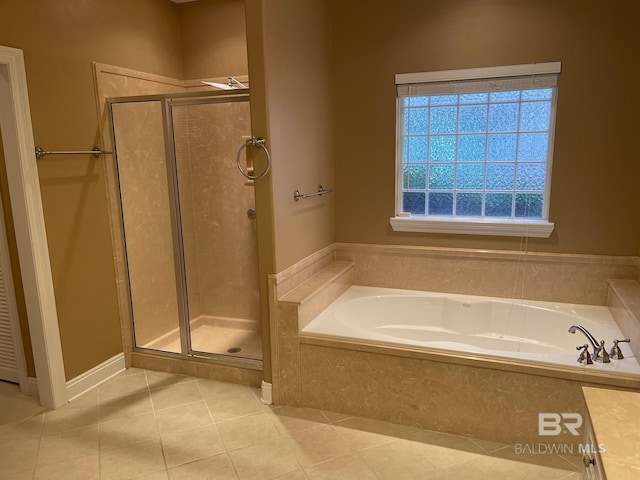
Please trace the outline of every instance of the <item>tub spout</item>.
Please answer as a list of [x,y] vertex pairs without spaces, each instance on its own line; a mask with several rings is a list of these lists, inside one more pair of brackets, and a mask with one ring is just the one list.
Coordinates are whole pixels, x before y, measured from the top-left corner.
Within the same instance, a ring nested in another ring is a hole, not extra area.
[[599,347],[599,343],[597,339],[586,329],[580,325],[578,324],[574,324],[569,328],[568,332],[573,334],[577,331],[575,330],[580,330],[587,338],[590,342],[594,349],[594,353]]

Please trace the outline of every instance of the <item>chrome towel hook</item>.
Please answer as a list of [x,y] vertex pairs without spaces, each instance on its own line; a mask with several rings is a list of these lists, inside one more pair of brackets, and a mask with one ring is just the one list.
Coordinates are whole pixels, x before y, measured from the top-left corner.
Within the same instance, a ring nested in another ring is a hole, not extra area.
[[[264,138],[253,136],[245,142],[240,148],[237,155],[237,166],[241,174],[245,177],[250,180],[256,180],[261,178],[266,175],[269,171],[271,166],[271,160],[270,155],[265,145],[266,141]],[[266,156],[267,162],[265,169],[261,174],[257,175],[251,175],[243,170],[241,164],[241,154],[244,149],[250,145],[258,148],[262,148],[264,151]]]

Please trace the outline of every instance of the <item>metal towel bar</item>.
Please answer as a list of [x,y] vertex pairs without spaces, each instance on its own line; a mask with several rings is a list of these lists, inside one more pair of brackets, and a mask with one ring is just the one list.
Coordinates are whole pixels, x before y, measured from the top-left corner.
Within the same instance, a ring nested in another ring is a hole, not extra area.
[[310,197],[323,195],[324,194],[333,192],[333,188],[325,189],[324,189],[322,185],[318,185],[318,191],[313,193],[301,194],[297,189],[294,193],[294,200],[297,201],[300,199],[304,199]]
[[78,155],[82,154],[85,155],[89,154],[99,158],[100,155],[111,154],[114,152],[110,151],[104,151],[97,147],[89,151],[46,151],[40,147],[36,147],[35,152],[37,159],[41,159],[47,155],[56,155],[60,154],[67,155]]

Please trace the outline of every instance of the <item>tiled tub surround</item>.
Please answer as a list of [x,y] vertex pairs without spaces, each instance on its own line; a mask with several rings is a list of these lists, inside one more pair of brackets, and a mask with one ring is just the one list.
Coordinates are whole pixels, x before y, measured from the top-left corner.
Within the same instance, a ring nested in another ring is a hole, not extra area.
[[633,339],[629,346],[636,356],[640,359],[640,283],[632,280],[610,280],[609,285],[608,306],[622,332],[624,337]]
[[[538,442],[537,415],[541,412],[571,412],[586,413],[581,386],[604,386],[640,390],[640,380],[626,376],[602,374],[595,370],[577,372],[572,368],[534,366],[515,360],[482,359],[472,354],[437,353],[409,347],[394,348],[365,342],[312,337],[299,334],[301,329],[352,284],[509,297],[599,305],[606,305],[608,278],[637,279],[638,259],[634,257],[609,257],[476,251],[441,248],[336,244],[326,248],[291,268],[271,277],[272,323],[274,382],[274,401],[279,404],[322,408],[441,431],[508,443]],[[552,441],[563,443],[581,441],[561,437]],[[558,298],[551,298],[554,287]]]

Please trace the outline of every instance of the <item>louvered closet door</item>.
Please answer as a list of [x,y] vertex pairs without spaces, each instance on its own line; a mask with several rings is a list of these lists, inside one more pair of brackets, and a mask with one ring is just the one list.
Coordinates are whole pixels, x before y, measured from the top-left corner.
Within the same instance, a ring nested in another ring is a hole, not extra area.
[[15,301],[9,256],[4,218],[2,211],[2,203],[0,200],[0,380],[4,380],[19,383],[20,379],[17,353],[22,344],[18,347],[17,343],[19,341],[19,326]]
[[[15,344],[14,339],[13,324],[11,316],[11,310],[9,307],[9,301],[5,276],[11,273],[6,270],[4,263],[5,258],[1,258],[3,265],[0,265],[0,379],[15,382],[19,382],[17,359]],[[6,248],[6,245],[0,245],[0,248]],[[0,238],[0,242],[4,240],[4,238]],[[5,257],[4,255],[0,255],[0,257]]]

